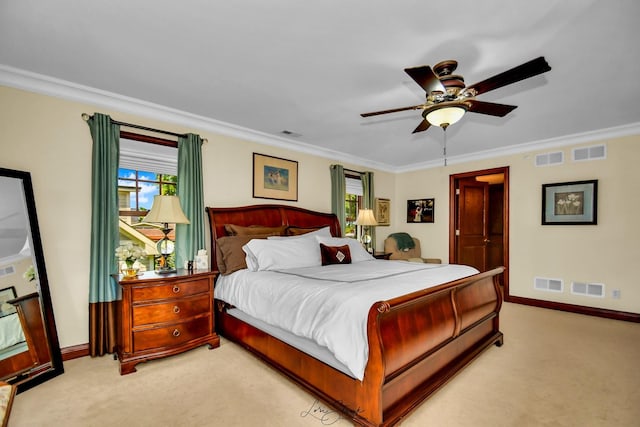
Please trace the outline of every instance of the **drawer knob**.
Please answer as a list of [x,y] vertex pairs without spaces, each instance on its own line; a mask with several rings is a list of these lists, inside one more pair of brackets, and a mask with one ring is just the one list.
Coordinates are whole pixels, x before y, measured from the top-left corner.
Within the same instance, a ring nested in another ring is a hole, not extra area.
[[181,333],[180,332],[178,329],[175,329],[172,334],[175,337],[179,337]]
[[172,289],[173,292],[175,293],[179,293],[180,291],[180,287],[178,285],[174,285]]
[[173,308],[173,312],[177,314],[178,313],[180,312],[180,307],[178,306],[174,306]]

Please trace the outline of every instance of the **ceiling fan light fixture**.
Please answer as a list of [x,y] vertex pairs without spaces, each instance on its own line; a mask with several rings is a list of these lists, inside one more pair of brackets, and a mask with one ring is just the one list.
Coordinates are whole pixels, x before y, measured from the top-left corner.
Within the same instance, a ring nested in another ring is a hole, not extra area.
[[444,105],[427,111],[424,117],[431,125],[445,128],[457,122],[463,117],[467,110],[466,104],[459,104],[455,105]]

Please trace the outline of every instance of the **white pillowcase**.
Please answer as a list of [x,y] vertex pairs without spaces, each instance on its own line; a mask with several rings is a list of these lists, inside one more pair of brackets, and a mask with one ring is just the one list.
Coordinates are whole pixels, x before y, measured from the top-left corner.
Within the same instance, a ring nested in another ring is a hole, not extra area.
[[332,237],[329,225],[328,226],[308,233],[298,235],[290,236],[268,236],[267,239],[270,240],[281,240],[292,239],[309,238],[313,238],[316,236]]
[[321,266],[321,257],[319,243],[314,239],[295,239],[288,238],[284,239],[254,239],[250,241],[242,247],[246,255],[247,268],[251,271],[276,270],[307,267]]
[[350,254],[352,263],[367,261],[375,259],[372,255],[367,252],[360,242],[355,239],[351,238],[342,238],[332,237],[316,236],[316,239],[318,242],[328,246],[338,246],[349,245]]

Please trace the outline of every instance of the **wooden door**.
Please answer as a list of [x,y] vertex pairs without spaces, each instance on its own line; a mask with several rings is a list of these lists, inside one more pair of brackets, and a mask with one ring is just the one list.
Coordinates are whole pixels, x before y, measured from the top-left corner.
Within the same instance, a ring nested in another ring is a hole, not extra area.
[[470,265],[481,271],[487,271],[488,252],[487,245],[489,243],[488,232],[489,184],[480,182],[472,178],[459,181],[458,196],[459,205],[457,223],[457,246],[456,263]]
[[486,268],[488,270],[504,265],[504,184],[495,184],[489,186],[489,201],[488,212],[487,239],[488,241],[486,246],[487,254]]
[[508,205],[509,171],[508,167],[497,168],[451,175],[450,180],[450,215],[449,262],[454,263],[471,265],[483,272],[499,266],[505,266],[505,271],[499,278],[506,294],[508,294],[509,249],[509,210]]

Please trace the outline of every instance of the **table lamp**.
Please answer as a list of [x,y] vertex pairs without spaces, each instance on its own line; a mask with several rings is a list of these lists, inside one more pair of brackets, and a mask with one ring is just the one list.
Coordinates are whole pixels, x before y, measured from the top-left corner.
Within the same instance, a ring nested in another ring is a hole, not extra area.
[[161,266],[156,272],[162,274],[174,273],[177,270],[170,268],[167,264],[167,257],[174,251],[174,243],[169,239],[168,235],[172,229],[169,228],[169,224],[189,224],[190,222],[182,210],[178,196],[162,195],[156,195],[151,209],[144,219],[145,222],[158,223],[162,223],[164,236],[157,244],[158,251],[161,255]]
[[373,209],[360,209],[356,220],[356,224],[362,226],[363,230],[362,236],[361,240],[368,252],[373,253],[373,248],[371,236],[368,233],[370,226],[376,226],[378,225],[373,213]]

